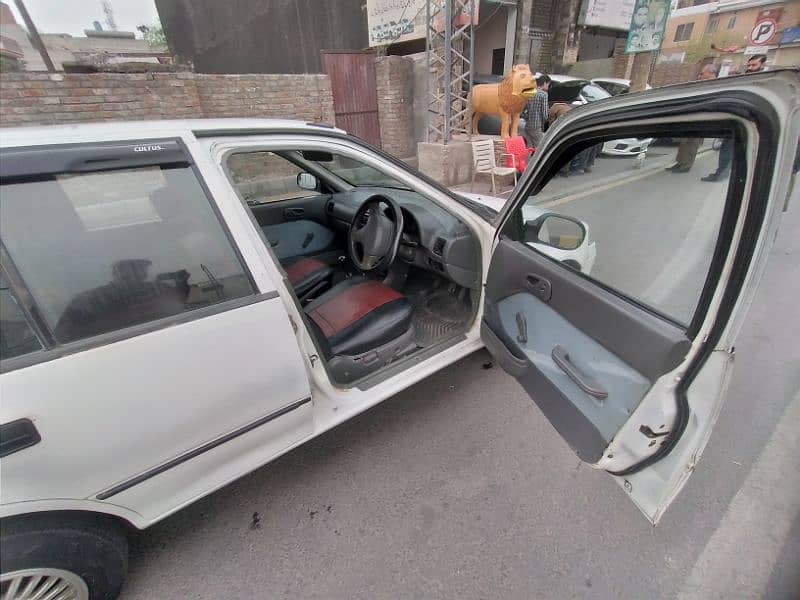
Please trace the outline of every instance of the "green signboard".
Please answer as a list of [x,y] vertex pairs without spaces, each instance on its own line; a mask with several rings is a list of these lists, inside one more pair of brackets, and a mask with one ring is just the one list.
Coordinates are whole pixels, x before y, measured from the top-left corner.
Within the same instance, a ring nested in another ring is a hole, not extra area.
[[626,53],[633,53],[659,50],[663,40],[664,33],[670,10],[670,0],[637,0],[630,25],[626,48]]

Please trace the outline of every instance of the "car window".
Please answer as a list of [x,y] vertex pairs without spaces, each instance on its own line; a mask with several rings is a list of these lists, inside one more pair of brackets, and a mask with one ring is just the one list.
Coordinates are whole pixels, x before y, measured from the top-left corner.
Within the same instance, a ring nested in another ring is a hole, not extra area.
[[611,94],[601,87],[594,84],[587,84],[581,88],[580,95],[589,102],[591,102],[611,97]]
[[682,138],[679,145],[655,145],[656,139],[643,136],[638,138],[614,139],[568,155],[570,159],[539,193],[528,197],[520,208],[517,221],[523,229],[512,233],[532,249],[560,262],[683,325],[690,323],[704,287],[720,229],[729,183],[730,163],[714,181],[705,181],[730,154],[732,145],[725,139]]
[[390,176],[376,169],[357,160],[340,154],[330,153],[300,153],[304,159],[308,160],[317,166],[331,172],[351,185],[356,186],[376,186],[400,189],[408,189],[408,187]]
[[96,173],[65,174],[3,184],[0,208],[0,235],[10,256],[58,343],[67,343],[182,313],[255,293],[253,286],[191,167],[144,167]]
[[317,191],[304,189],[299,186],[297,176],[303,172],[303,168],[281,156],[272,152],[258,151],[257,152],[237,153],[232,155],[228,158],[227,165],[231,178],[243,198],[248,202],[258,204],[312,196],[316,195]]
[[33,329],[27,321],[22,310],[13,296],[8,282],[5,276],[0,272],[0,360],[12,358],[41,350],[42,346]]

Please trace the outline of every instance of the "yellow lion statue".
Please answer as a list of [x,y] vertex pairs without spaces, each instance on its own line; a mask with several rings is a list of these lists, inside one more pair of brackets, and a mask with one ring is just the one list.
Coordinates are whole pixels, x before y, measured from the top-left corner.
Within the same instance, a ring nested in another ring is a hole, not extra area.
[[487,114],[499,115],[501,120],[501,138],[513,137],[518,135],[520,115],[529,99],[536,93],[536,81],[527,64],[519,64],[514,66],[501,83],[491,84],[480,84],[473,87],[470,97],[470,106],[472,113],[472,130],[474,134],[478,134],[478,123],[481,117]]

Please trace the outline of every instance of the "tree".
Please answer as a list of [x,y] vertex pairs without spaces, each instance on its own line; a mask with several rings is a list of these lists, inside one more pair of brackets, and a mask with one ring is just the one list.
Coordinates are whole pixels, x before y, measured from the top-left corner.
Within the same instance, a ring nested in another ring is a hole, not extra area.
[[142,33],[143,37],[151,48],[161,50],[166,49],[168,45],[166,37],[162,26],[160,24],[156,25],[138,25],[136,29]]
[[719,48],[725,48],[743,42],[728,32],[719,32],[713,35],[705,35],[698,40],[687,47],[684,62],[691,64],[699,62],[708,57],[717,55],[717,51],[713,50],[712,46]]

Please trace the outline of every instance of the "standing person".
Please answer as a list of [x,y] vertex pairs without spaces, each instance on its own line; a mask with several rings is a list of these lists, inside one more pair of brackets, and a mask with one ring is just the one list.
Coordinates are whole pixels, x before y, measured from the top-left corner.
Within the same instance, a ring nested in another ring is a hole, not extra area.
[[534,96],[528,101],[526,122],[524,134],[528,146],[532,148],[539,148],[544,134],[544,126],[548,119],[549,100],[548,93],[552,79],[547,75],[543,74],[536,78],[537,90]]
[[[730,136],[723,139],[720,147],[718,165],[716,171],[700,179],[703,181],[708,182],[715,182],[727,177],[730,170],[733,148],[733,137]],[[750,74],[759,72],[764,70],[767,56],[763,54],[758,54],[750,57],[747,62],[744,74]]]
[[[691,169],[695,161],[698,150],[704,138],[696,137],[681,139],[679,145],[676,157],[676,163],[672,166],[666,169],[675,173],[686,173]],[[707,64],[701,70],[697,78],[699,80],[707,80],[716,79],[718,75],[718,68],[713,64]]]

